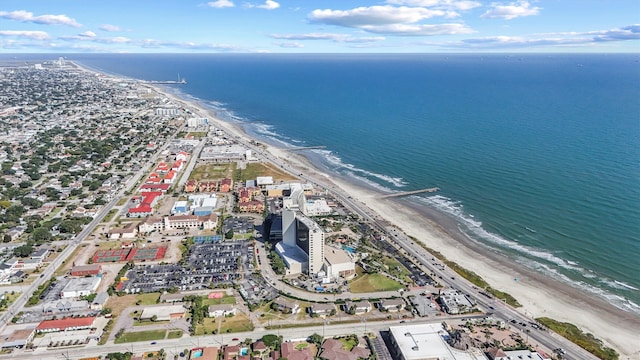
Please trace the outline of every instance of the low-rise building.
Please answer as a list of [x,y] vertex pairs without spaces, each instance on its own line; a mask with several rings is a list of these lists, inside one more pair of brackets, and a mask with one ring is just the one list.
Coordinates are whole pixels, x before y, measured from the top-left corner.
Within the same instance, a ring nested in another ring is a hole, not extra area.
[[237,310],[233,305],[229,304],[221,304],[219,305],[210,305],[208,308],[208,315],[213,318],[222,316],[235,315],[237,312]]
[[405,303],[403,299],[399,298],[395,299],[384,299],[380,300],[378,304],[378,308],[382,311],[395,312],[402,310],[405,306]]
[[94,310],[99,311],[103,310],[104,306],[107,301],[109,297],[108,293],[106,292],[101,292],[100,294],[99,292],[89,306],[90,309]]
[[300,308],[297,302],[291,302],[282,297],[279,297],[273,301],[273,305],[276,309],[285,313],[290,313],[295,314],[299,312]]
[[352,301],[350,300],[345,302],[345,310],[347,313],[356,314],[362,314],[370,312],[372,308],[371,303],[367,300]]
[[349,253],[344,250],[333,247],[332,246],[324,245],[324,251],[326,274],[330,277],[334,278],[341,277],[348,279],[355,275],[355,263],[349,254]]
[[309,308],[310,314],[324,317],[335,313],[336,309],[334,304],[326,303],[313,303]]
[[140,318],[148,320],[154,318],[158,321],[166,321],[174,319],[178,319],[184,317],[186,310],[183,305],[165,305],[161,306],[157,306],[149,307],[144,308]]
[[89,265],[73,266],[70,273],[71,276],[79,276],[96,275],[101,273],[102,271],[102,266],[99,264],[91,264]]
[[80,318],[68,318],[53,320],[45,320],[41,322],[36,328],[36,332],[51,332],[72,331],[77,330],[88,329],[94,327],[94,323],[97,317],[82,317]]
[[32,341],[34,337],[36,331],[36,327],[28,327],[30,328],[15,329],[11,329],[8,333],[0,335],[0,339],[3,339],[0,342],[0,347],[5,348],[22,348]]
[[83,277],[81,278],[71,278],[67,284],[66,284],[59,295],[63,298],[76,298],[81,296],[85,296],[90,294],[95,293],[101,281],[101,277]]

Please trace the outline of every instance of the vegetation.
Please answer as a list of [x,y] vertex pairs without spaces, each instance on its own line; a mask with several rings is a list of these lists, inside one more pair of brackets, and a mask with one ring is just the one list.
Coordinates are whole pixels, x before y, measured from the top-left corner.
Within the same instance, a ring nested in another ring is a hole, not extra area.
[[411,237],[414,242],[418,244],[461,276],[480,288],[484,289],[495,297],[503,300],[508,304],[514,307],[520,307],[522,306],[514,297],[509,294],[496,289],[491,288],[485,280],[473,271],[464,268],[454,262],[449,260],[439,252],[428,247],[416,239]]
[[270,259],[271,265],[275,273],[279,275],[283,275],[286,274],[286,266],[284,262],[280,256],[274,251],[273,250],[269,252],[268,258]]
[[365,274],[358,277],[349,284],[350,291],[353,293],[360,293],[382,291],[392,291],[402,289],[404,286],[396,281],[388,278],[382,274],[375,273],[371,274]]
[[561,322],[545,317],[535,319],[540,323],[555,332],[564,337],[588,351],[600,359],[609,360],[615,360],[619,359],[619,354],[613,349],[605,346],[601,340],[596,338],[591,333],[585,333],[576,326],[570,323]]
[[131,332],[124,332],[120,334],[120,336],[116,335],[115,343],[117,344],[131,342],[148,341],[164,339],[165,338],[166,330],[147,330],[149,331]]

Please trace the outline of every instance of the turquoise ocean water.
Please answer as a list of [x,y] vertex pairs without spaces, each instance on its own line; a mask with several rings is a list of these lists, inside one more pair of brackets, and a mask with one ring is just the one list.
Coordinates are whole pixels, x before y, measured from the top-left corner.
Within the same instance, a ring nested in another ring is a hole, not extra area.
[[250,134],[280,146],[324,145],[327,149],[310,151],[306,154],[322,168],[381,191],[409,190],[435,186],[442,188],[438,194],[414,196],[412,201],[453,216],[471,238],[500,252],[522,264],[598,296],[606,297],[615,306],[640,314],[640,118],[640,56],[606,54],[574,55],[443,55],[82,55],[64,56],[101,71],[147,80],[166,80],[184,76],[189,83],[171,88],[186,98],[195,99],[217,110],[221,118],[242,123]]

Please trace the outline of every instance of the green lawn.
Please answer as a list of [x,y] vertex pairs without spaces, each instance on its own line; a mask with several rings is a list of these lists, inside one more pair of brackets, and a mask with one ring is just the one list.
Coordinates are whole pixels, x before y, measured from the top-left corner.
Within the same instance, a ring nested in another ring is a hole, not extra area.
[[122,343],[133,342],[145,341],[160,340],[165,338],[166,330],[148,330],[150,331],[131,332],[127,332],[117,339],[115,341],[116,344]]
[[196,327],[195,331],[195,335],[199,335],[212,334],[213,330],[217,331],[218,327],[217,319],[211,318],[204,318],[203,323],[204,324],[198,324]]
[[226,304],[236,305],[236,300],[234,296],[228,296],[226,295],[219,299],[212,299],[204,298],[202,304],[203,302],[203,306]]
[[237,332],[253,331],[254,328],[253,325],[249,319],[245,314],[238,314],[234,316],[229,318],[222,318],[221,331],[222,333]]
[[235,163],[233,164],[208,164],[200,165],[196,166],[190,174],[189,177],[190,180],[209,180],[220,179],[231,176],[231,172],[235,167]]
[[361,293],[381,291],[392,291],[402,289],[403,285],[394,280],[388,278],[383,275],[374,273],[375,274],[365,274],[361,276],[352,281],[349,285],[350,291],[353,293]]
[[183,335],[183,331],[181,330],[171,330],[173,331],[169,331],[167,335],[167,339],[172,339],[181,338]]
[[140,300],[140,305],[150,305],[157,304],[158,301],[161,294],[157,292],[153,293],[148,293],[140,294],[136,295],[136,302]]

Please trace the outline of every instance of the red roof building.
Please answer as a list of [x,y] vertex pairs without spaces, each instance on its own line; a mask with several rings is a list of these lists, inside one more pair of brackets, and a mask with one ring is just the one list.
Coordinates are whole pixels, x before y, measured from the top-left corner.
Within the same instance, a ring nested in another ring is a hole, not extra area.
[[50,332],[71,331],[76,330],[87,329],[93,327],[96,317],[84,317],[82,318],[67,318],[56,320],[45,320],[41,322],[36,328],[36,332]]
[[97,264],[89,264],[91,265],[77,266],[72,267],[71,272],[71,276],[77,276],[96,275],[101,273],[102,269],[101,265]]
[[156,191],[149,191],[147,192],[143,192],[141,195],[142,198],[140,203],[137,207],[128,209],[128,215],[132,217],[144,217],[153,213],[153,207],[156,203],[158,199],[162,196],[162,192]]
[[171,185],[172,184],[145,184],[141,185],[140,190],[142,192],[156,191],[167,192]]

